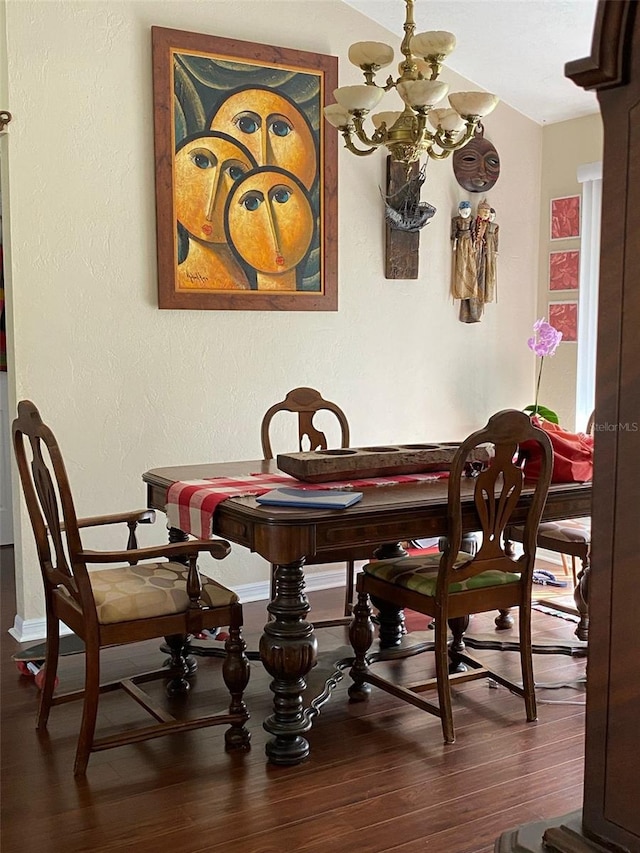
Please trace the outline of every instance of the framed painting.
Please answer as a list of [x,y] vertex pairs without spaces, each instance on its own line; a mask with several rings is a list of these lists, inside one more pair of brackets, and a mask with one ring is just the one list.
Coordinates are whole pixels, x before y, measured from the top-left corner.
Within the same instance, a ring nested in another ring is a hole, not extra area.
[[549,303],[549,322],[553,327],[562,332],[562,342],[577,342],[578,328],[578,303],[575,301],[567,301],[565,302],[553,302]]
[[553,291],[566,290],[577,290],[579,287],[579,250],[574,250],[570,251],[555,251],[550,253],[549,260],[549,290]]
[[325,132],[323,109],[337,83],[337,57],[156,27],[152,27],[158,279],[158,307],[176,309],[291,310],[337,310],[337,134]]
[[550,213],[551,231],[550,240],[555,240],[580,237],[580,195],[575,196],[563,197],[551,199],[551,209]]

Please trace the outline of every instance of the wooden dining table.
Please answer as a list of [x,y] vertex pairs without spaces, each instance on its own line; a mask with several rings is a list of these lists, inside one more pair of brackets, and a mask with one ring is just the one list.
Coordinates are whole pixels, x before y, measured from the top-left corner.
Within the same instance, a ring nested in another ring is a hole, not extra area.
[[[260,659],[272,678],[273,712],[263,723],[271,737],[265,749],[270,762],[277,765],[296,765],[309,756],[308,732],[318,711],[318,701],[310,703],[305,696],[307,677],[317,661],[318,647],[305,590],[304,560],[326,556],[329,563],[334,553],[358,559],[393,557],[403,553],[401,541],[442,536],[447,530],[447,478],[415,482],[397,482],[362,488],[363,500],[346,509],[334,510],[267,506],[259,504],[254,496],[231,497],[219,503],[213,516],[211,534],[245,547],[277,566],[275,597],[267,606],[270,617],[264,627],[259,648]],[[275,459],[154,468],[144,473],[149,508],[165,511],[168,491],[175,482],[279,473]],[[542,520],[554,520],[591,514],[591,483],[552,484],[548,496]],[[462,486],[463,530],[470,533],[481,528],[473,503],[474,480],[470,477]],[[525,486],[512,522],[523,521],[533,491]],[[191,531],[169,528],[170,541],[185,540]]]

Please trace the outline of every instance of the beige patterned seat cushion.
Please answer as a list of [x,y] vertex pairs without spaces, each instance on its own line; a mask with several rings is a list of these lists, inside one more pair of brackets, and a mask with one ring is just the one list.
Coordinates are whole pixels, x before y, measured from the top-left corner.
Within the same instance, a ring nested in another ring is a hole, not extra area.
[[[538,528],[538,543],[540,547],[553,548],[556,542],[559,546],[563,543],[590,545],[591,537],[591,519],[587,517],[578,519],[564,519],[559,521],[545,522],[541,523]],[[511,528],[512,538],[517,541],[522,541],[523,531],[523,526],[516,526]],[[555,550],[563,550],[560,546]]]
[[556,522],[546,522],[539,525],[538,534],[547,539],[551,538],[567,542],[576,542],[589,544],[591,539],[591,521],[589,517],[585,519],[567,519]]
[[[383,560],[366,564],[363,569],[369,575],[430,597],[435,596],[438,570],[441,556],[440,554],[427,555]],[[521,575],[497,570],[490,570],[459,582],[450,583],[449,592],[454,593],[466,590],[490,587],[519,582]],[[459,552],[454,566],[459,567],[473,558],[467,553]]]
[[[176,614],[186,611],[189,605],[189,599],[186,592],[187,568],[181,564],[170,562],[159,562],[94,571],[89,573],[99,622],[105,624]],[[238,595],[212,580],[202,576],[202,599],[204,604],[211,607],[222,607],[238,601]]]

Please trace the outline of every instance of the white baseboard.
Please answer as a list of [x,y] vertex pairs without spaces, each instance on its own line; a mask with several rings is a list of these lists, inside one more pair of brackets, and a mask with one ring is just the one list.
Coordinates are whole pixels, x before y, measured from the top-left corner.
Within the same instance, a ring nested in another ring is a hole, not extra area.
[[[305,575],[305,591],[310,592],[344,586],[345,582],[345,571],[342,567],[338,570],[318,571],[312,571]],[[234,590],[238,595],[242,603],[246,603],[258,601],[269,601],[270,584],[268,580],[254,583],[241,585],[234,585]]]
[[[26,620],[16,614],[14,619],[14,625],[8,632],[17,642],[21,643],[41,641],[46,638],[46,618]],[[59,626],[60,636],[68,635],[72,633],[71,629],[60,621]]]
[[[14,624],[8,633],[19,643],[36,642],[44,640],[46,636],[46,618],[26,620],[16,614]],[[305,590],[309,592],[343,586],[345,582],[345,572],[341,567],[339,570],[311,572],[305,577]],[[234,590],[238,595],[242,603],[246,603],[258,601],[268,601],[270,587],[269,580],[241,585],[234,586]],[[60,622],[60,636],[72,634],[72,630]]]

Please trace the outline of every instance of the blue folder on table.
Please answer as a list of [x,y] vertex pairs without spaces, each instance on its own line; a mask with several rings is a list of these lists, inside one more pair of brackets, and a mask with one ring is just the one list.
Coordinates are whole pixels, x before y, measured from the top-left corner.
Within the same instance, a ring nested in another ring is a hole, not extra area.
[[256,501],[261,504],[277,506],[303,507],[329,509],[340,509],[349,507],[362,499],[364,493],[347,490],[334,490],[326,489],[317,490],[290,488],[278,488],[257,497]]

